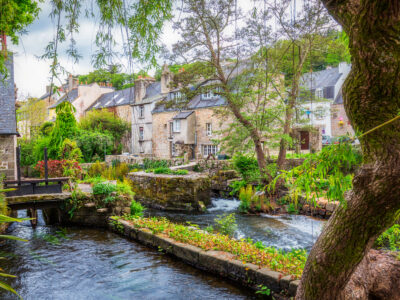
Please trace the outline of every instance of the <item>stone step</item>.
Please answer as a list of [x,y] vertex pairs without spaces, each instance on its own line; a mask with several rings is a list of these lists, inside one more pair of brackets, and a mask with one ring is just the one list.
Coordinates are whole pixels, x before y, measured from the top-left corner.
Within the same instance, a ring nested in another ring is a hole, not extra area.
[[86,203],[83,205],[87,208],[92,208],[96,206],[97,205],[93,202],[89,202],[91,203]]
[[96,212],[100,213],[104,213],[108,212],[108,208],[101,208],[96,210],[98,211]]

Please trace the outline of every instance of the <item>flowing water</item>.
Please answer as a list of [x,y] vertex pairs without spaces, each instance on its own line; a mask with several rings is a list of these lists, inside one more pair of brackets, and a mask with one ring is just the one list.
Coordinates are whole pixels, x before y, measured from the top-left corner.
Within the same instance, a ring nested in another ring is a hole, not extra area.
[[[61,300],[143,299],[254,299],[254,293],[233,283],[200,271],[168,256],[156,251],[127,240],[113,233],[104,230],[71,228],[61,229],[51,226],[45,226],[41,217],[39,225],[34,231],[30,226],[29,222],[11,225],[9,233],[30,240],[26,242],[12,241],[0,247],[0,256],[6,256],[8,260],[1,260],[0,265],[4,271],[19,277],[7,280],[20,294],[26,300]],[[0,291],[0,299],[18,299],[11,294]],[[21,210],[19,217],[25,216]]]
[[235,212],[238,227],[236,234],[236,238],[250,238],[256,241],[261,241],[267,246],[272,246],[286,250],[294,248],[303,248],[309,250],[315,242],[321,231],[325,221],[300,215],[280,215],[274,216],[263,214],[261,216],[243,215],[236,212],[241,201],[219,198],[213,198],[211,207],[204,213],[166,212],[167,211],[149,210],[145,211],[147,216],[163,216],[175,222],[183,223],[190,222],[204,228],[210,225],[214,225],[214,220],[217,216]]
[[[1,260],[0,265],[6,273],[17,275],[17,279],[6,279],[26,300],[47,300],[60,299],[64,300],[139,299],[254,299],[254,293],[231,282],[198,270],[159,252],[123,238],[106,230],[81,228],[58,228],[54,226],[46,226],[39,210],[39,226],[35,229],[31,228],[29,222],[12,224],[9,229],[9,234],[28,239],[28,242],[10,241],[0,247],[0,256],[5,256],[8,260]],[[236,233],[236,237],[249,237],[256,241],[262,241],[265,245],[278,247],[283,249],[300,248],[310,249],[321,231],[323,221],[313,219],[303,216],[288,215],[276,216],[244,216],[236,212],[240,201],[215,198],[212,206],[206,213],[196,214],[147,210],[146,215],[164,216],[176,222],[190,222],[205,227],[213,224],[218,215],[229,213],[236,213],[238,229]],[[10,294],[0,291],[0,299],[18,299]],[[19,211],[19,217],[26,216],[25,211]]]

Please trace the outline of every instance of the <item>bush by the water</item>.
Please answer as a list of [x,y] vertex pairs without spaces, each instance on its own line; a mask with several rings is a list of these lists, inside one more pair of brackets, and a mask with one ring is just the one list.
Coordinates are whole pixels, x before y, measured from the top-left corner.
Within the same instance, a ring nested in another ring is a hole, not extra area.
[[260,174],[258,166],[257,160],[254,156],[248,155],[241,153],[237,153],[233,158],[233,164],[235,168],[240,174],[244,180],[248,183],[253,182],[258,182],[260,179]]
[[399,224],[395,224],[381,235],[375,242],[374,246],[380,249],[382,248],[384,249],[388,249],[394,251],[400,251],[400,226]]
[[218,215],[216,219],[214,219],[215,223],[215,229],[222,234],[230,236],[233,236],[235,232],[237,229],[237,225],[235,215],[236,214],[232,213],[228,215]]
[[140,203],[132,199],[130,207],[131,215],[136,217],[143,216],[143,212],[144,208]]
[[[71,176],[75,178],[79,178],[80,177],[82,173],[82,169],[81,167],[77,161],[69,160],[48,160],[48,177],[53,178],[67,176]],[[45,164],[44,161],[40,161],[36,164],[35,168],[40,174],[41,177],[44,177],[45,173],[45,167],[44,169]]]

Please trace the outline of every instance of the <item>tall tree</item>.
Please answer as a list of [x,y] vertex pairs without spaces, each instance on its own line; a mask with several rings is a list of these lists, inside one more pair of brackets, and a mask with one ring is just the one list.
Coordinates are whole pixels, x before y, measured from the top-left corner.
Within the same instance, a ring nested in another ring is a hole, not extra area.
[[304,1],[302,7],[296,12],[296,6],[292,7],[292,1],[286,0],[276,1],[269,6],[280,26],[280,34],[292,43],[285,51],[291,51],[292,65],[292,74],[290,74],[290,87],[288,90],[288,103],[286,107],[285,120],[283,131],[283,137],[280,142],[280,148],[277,162],[278,168],[282,168],[285,160],[288,143],[293,123],[293,118],[298,97],[300,90],[300,80],[305,65],[310,54],[316,46],[317,38],[327,30],[330,19],[325,10],[322,4],[319,0],[314,0]]
[[[248,48],[244,43],[240,43],[240,32],[237,24],[241,17],[240,11],[236,6],[235,0],[221,0],[215,1],[203,0],[199,1],[189,0],[183,0],[182,15],[186,16],[174,25],[180,31],[182,39],[173,46],[175,57],[184,58],[185,62],[198,61],[204,62],[204,74],[198,73],[194,81],[201,79],[209,82],[202,86],[203,90],[219,88],[219,92],[226,100],[228,109],[242,129],[247,133],[248,138],[252,140],[257,158],[260,173],[268,176],[266,169],[266,160],[262,144],[263,135],[260,129],[265,125],[259,126],[267,114],[256,114],[260,119],[254,118],[251,107],[265,111],[269,97],[263,93],[258,93],[251,89],[257,88],[261,91],[269,89],[271,82],[277,79],[265,70],[265,59],[257,63],[250,58]],[[260,57],[267,55],[260,48]],[[261,76],[261,81],[256,82],[257,76]],[[264,72],[259,71],[260,66],[264,68]],[[247,81],[247,85],[240,84]]]
[[353,180],[353,190],[347,196],[347,206],[341,206],[336,209],[310,253],[303,274],[296,299],[339,299],[346,283],[364,256],[370,249],[375,239],[386,229],[392,225],[399,216],[400,204],[400,121],[395,121],[400,109],[400,8],[399,1],[359,0],[322,0],[329,12],[343,28],[349,37],[352,69],[344,85],[343,94],[346,111],[353,126],[356,130],[365,134],[360,139],[364,159],[364,163]]

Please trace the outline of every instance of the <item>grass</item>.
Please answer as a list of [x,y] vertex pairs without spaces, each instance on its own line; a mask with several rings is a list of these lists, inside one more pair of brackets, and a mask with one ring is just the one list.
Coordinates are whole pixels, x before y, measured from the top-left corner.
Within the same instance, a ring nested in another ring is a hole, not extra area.
[[163,234],[177,241],[199,247],[204,250],[211,250],[224,251],[233,254],[236,259],[246,263],[252,263],[261,267],[265,267],[269,269],[283,273],[285,275],[292,275],[296,278],[300,278],[307,258],[305,250],[294,249],[288,252],[271,247],[265,247],[261,242],[253,243],[250,239],[244,240],[245,239],[238,240],[231,238],[227,235],[219,234],[221,233],[212,234],[183,225],[173,223],[164,218],[145,218],[141,217],[137,218],[133,218],[129,216],[123,216],[122,219],[128,221],[136,228],[146,228],[150,230],[155,234]]

